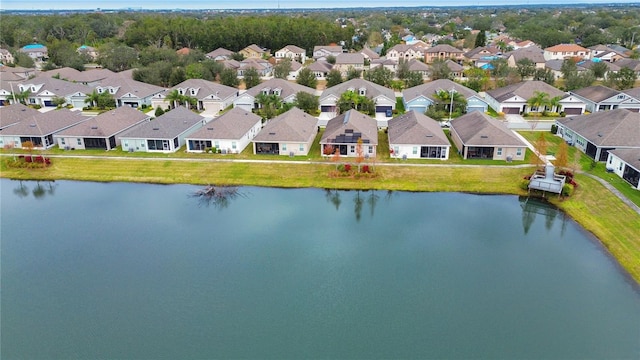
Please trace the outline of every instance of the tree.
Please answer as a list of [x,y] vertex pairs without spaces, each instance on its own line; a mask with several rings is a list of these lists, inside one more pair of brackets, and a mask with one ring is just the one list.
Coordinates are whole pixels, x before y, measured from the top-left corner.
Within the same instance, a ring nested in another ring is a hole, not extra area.
[[404,80],[404,84],[405,88],[409,88],[424,84],[423,74],[418,71],[410,71],[408,75]]
[[464,71],[465,75],[468,80],[464,85],[478,92],[486,90],[489,82],[489,76],[487,71],[476,67],[471,68]]
[[14,65],[19,66],[27,68],[34,68],[35,66],[34,60],[31,57],[24,53],[19,51],[14,53],[13,52],[14,58]]
[[531,60],[527,58],[519,59],[516,63],[516,67],[519,74],[523,79],[530,77],[532,77],[535,73],[536,72],[535,63]]
[[623,90],[633,88],[637,78],[636,72],[631,69],[627,67],[624,67],[619,70],[618,74],[618,78],[617,89]]
[[112,43],[108,43],[99,48],[98,63],[111,71],[118,72],[131,68],[135,61],[137,61],[138,55],[135,49],[132,48],[125,45],[119,45]]
[[28,99],[31,94],[31,90],[27,89],[21,92],[16,92],[12,93],[12,96],[15,100],[16,101],[24,105],[26,105],[26,103]]
[[172,87],[185,81],[187,78],[185,70],[181,67],[177,67],[173,68],[169,77],[169,79],[168,86]]
[[295,102],[296,106],[305,112],[313,115],[317,113],[319,108],[319,100],[317,96],[301,91],[296,94]]
[[172,90],[174,91],[169,92],[165,98],[165,99],[169,104],[169,108],[175,108],[182,104],[184,100],[184,95],[180,94],[181,93],[177,90]]
[[494,78],[494,82],[498,83],[500,79],[504,81],[508,74],[510,69],[506,59],[501,58],[495,59],[490,61],[491,73]]
[[409,66],[409,62],[402,58],[398,61],[398,64],[396,70],[396,77],[401,80],[405,80],[409,75],[410,71]]
[[436,59],[431,65],[431,80],[446,79],[451,79],[451,71],[447,65],[445,60],[440,59]]
[[329,88],[339,84],[343,82],[344,80],[339,70],[333,69],[326,75],[327,85],[325,85]]
[[600,79],[604,78],[609,69],[607,65],[603,62],[594,62],[590,68],[590,69],[593,73],[596,79]]
[[54,96],[52,100],[53,104],[57,106],[56,107],[60,108],[61,107],[66,103],[66,99],[64,97]]
[[558,150],[555,156],[555,166],[558,168],[566,168],[568,165],[568,145],[565,141],[561,141],[559,145]]
[[220,81],[222,85],[233,87],[238,87],[240,81],[237,76],[237,72],[235,70],[228,68],[224,68],[220,73]]
[[290,72],[291,72],[292,66],[291,59],[287,58],[283,58],[285,59],[280,60],[280,62],[274,66],[273,70],[275,79],[276,78],[283,79],[286,79]]
[[361,76],[362,75],[362,71],[353,67],[349,67],[347,71],[346,76],[347,80],[355,79],[359,79]]
[[254,87],[260,84],[261,82],[260,75],[256,69],[254,68],[250,68],[244,71],[244,81],[246,89],[249,89]]
[[87,97],[84,101],[85,103],[90,104],[90,107],[97,108],[100,95],[95,88],[91,93],[87,95]]
[[158,117],[164,114],[165,112],[159,105],[155,110],[155,114],[154,112],[155,117]]
[[534,156],[532,156],[531,160],[532,164],[538,167],[546,163],[545,157],[547,153],[547,143],[544,134],[544,132],[540,132],[538,139],[534,143],[535,152]]
[[263,119],[270,119],[278,115],[281,109],[283,104],[282,99],[278,95],[274,94],[266,94],[262,92],[256,96],[256,101],[259,105],[259,109],[257,112],[261,115]]
[[563,76],[564,80],[576,74],[577,72],[577,65],[575,60],[569,58],[564,60],[561,66],[561,72]]
[[555,78],[553,72],[549,69],[536,69],[533,76],[533,80],[542,81],[548,84],[553,86],[555,82]]
[[379,66],[365,73],[364,79],[372,82],[382,86],[389,87],[393,78],[393,74],[390,70],[383,66]]
[[549,101],[549,94],[539,91],[534,91],[534,95],[531,98],[527,99],[527,104],[530,108],[530,111],[535,109],[537,115],[542,112],[543,112]]
[[355,162],[357,163],[358,167],[358,172],[362,171],[361,170],[361,164],[364,160],[365,156],[364,158],[363,141],[361,137],[357,139],[356,148],[356,153]]
[[336,60],[335,56],[331,55],[328,55],[326,58],[327,63],[332,64],[330,65],[335,65]]
[[314,73],[309,69],[308,68],[304,68],[302,69],[301,69],[298,75],[296,82],[301,85],[309,87],[313,89],[316,89],[317,85],[317,80]]
[[591,86],[595,81],[595,77],[591,71],[587,70],[580,73],[576,72],[570,73],[568,77],[564,79],[565,89],[567,91],[579,89]]
[[476,35],[475,46],[476,47],[482,47],[486,46],[486,34],[484,30],[482,30]]
[[347,91],[343,93],[338,101],[337,106],[341,114],[351,109],[355,109],[366,114],[371,115],[375,115],[375,105],[373,100],[363,95],[359,95],[357,92],[351,91]]

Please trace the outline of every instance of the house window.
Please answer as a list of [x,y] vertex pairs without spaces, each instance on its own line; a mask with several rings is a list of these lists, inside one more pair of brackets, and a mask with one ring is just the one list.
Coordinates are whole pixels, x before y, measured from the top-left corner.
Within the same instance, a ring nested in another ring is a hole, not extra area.
[[110,88],[109,91],[110,94],[115,94],[116,92],[117,91],[113,88]]
[[232,149],[234,149],[234,151],[237,147],[236,143],[234,140],[232,143]]
[[61,143],[62,145],[66,145],[65,138],[61,138]]
[[82,145],[82,142],[80,138],[78,138],[77,141],[77,145]]
[[190,91],[191,95],[195,96],[196,94],[196,93],[195,89],[191,89]]
[[220,147],[219,145],[219,141],[217,140],[214,141],[214,146],[215,148],[219,148]]
[[304,152],[304,144],[300,144],[299,146],[299,150],[300,152]]
[[619,165],[619,170],[622,171],[623,169],[623,164],[621,161]]
[[517,148],[516,156],[517,154],[517,156],[521,156],[522,154],[522,148]]
[[364,88],[360,88],[359,91],[359,95],[363,96],[366,95],[366,89]]
[[125,142],[124,144],[124,148],[128,148],[129,144],[128,146],[128,142]]
[[497,156],[501,156],[502,154],[502,148],[498,147],[500,148],[497,148]]
[[101,94],[102,92],[103,94],[103,89],[101,88],[96,89],[99,91],[97,92]]
[[418,149],[417,146],[414,146],[412,151],[413,155],[416,155],[418,153]]
[[353,146],[350,146],[350,152],[353,153],[355,152],[355,146],[351,145]]
[[611,164],[612,164],[612,158],[613,157],[609,156],[608,163]]
[[282,144],[282,150],[285,151],[287,150],[287,144]]
[[373,146],[368,146],[368,152],[369,154],[373,154]]

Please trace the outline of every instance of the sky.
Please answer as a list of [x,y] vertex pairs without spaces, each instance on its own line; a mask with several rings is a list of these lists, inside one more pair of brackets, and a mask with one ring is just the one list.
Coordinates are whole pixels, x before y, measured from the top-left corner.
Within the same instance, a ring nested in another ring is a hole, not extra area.
[[402,1],[386,0],[351,1],[337,0],[247,0],[242,1],[220,0],[216,1],[208,0],[171,1],[165,0],[61,0],[57,1],[49,0],[40,1],[24,0],[0,0],[0,10],[12,10],[23,9],[27,10],[74,9],[122,9],[126,8],[145,9],[265,9],[288,8],[337,8],[352,7],[427,6],[502,5],[527,4],[565,4],[588,3],[638,3],[640,0],[565,0],[558,2],[558,0],[459,0],[453,3],[449,0],[406,0]]

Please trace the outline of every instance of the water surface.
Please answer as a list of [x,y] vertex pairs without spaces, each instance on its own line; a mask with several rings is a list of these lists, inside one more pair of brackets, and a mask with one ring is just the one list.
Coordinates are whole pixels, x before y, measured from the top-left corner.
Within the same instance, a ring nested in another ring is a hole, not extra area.
[[513,196],[484,196],[456,193],[340,192],[311,189],[240,188],[241,196],[222,204],[204,204],[189,195],[200,187],[185,185],[169,186],[125,183],[43,182],[20,182],[1,179],[1,359],[102,358],[140,359],[249,358],[526,358],[569,359],[595,358],[640,359],[640,292],[594,238],[553,207]]

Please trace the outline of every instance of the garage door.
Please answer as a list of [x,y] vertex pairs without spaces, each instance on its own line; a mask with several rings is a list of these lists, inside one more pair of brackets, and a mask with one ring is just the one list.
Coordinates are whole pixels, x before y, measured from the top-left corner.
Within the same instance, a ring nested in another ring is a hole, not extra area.
[[484,107],[468,107],[467,109],[467,113],[474,112],[472,111],[477,111],[484,112]]
[[504,107],[502,110],[503,113],[508,114],[519,114],[520,112],[520,108],[518,107]]
[[566,108],[562,111],[564,111],[566,115],[579,115],[582,113],[582,109],[580,108]]
[[426,106],[412,106],[414,107],[409,107],[408,111],[416,111],[414,112],[423,114],[426,112],[427,108]]

